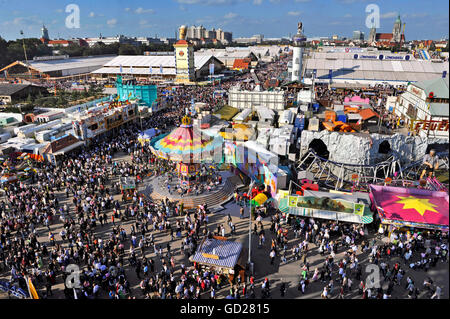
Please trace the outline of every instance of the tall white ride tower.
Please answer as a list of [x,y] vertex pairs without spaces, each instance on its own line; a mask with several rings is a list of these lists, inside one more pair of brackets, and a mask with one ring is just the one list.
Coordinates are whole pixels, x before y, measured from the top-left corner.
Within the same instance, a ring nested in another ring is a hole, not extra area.
[[292,69],[292,73],[291,80],[294,81],[301,81],[302,74],[303,58],[303,53],[306,43],[306,38],[303,32],[303,27],[301,21],[298,24],[298,30],[296,36],[295,34],[293,40],[294,44],[293,55]]

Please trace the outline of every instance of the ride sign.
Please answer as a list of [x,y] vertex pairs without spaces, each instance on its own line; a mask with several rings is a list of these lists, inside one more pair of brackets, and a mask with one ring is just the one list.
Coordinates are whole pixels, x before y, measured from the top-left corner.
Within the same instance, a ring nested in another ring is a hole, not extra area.
[[436,121],[434,120],[412,120],[411,123],[411,130],[418,131],[421,129],[423,130],[438,131],[449,131],[449,121],[447,120]]

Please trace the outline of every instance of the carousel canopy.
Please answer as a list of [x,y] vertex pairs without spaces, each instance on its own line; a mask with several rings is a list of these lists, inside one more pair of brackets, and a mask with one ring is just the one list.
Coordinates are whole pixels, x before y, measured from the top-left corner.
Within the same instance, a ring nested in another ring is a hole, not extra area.
[[182,125],[170,133],[156,138],[151,141],[151,149],[154,154],[160,157],[175,161],[179,161],[186,162],[195,159],[202,160],[210,157],[215,149],[220,147],[222,143],[222,138],[213,138],[206,134],[199,131],[192,125],[190,117],[186,116],[182,120]]

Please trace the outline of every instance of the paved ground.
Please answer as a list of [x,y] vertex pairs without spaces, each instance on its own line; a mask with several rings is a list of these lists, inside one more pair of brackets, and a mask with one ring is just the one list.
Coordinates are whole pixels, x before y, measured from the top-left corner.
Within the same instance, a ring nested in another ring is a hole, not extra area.
[[[252,236],[252,260],[255,266],[255,276],[257,283],[256,295],[259,299],[261,295],[260,285],[266,276],[271,281],[272,293],[272,298],[281,298],[279,287],[282,281],[286,282],[288,289],[284,298],[303,299],[319,298],[325,284],[320,282],[316,282],[309,285],[304,296],[297,290],[300,274],[301,261],[289,261],[285,264],[280,264],[280,260],[278,256],[274,265],[270,265],[269,258],[269,251],[272,235],[269,230],[271,222],[266,218],[263,222],[266,233],[266,244],[261,248],[257,248],[258,240],[257,236]],[[215,232],[218,224],[224,224],[229,236],[229,229],[226,220],[229,213],[236,227],[236,234],[229,238],[241,242],[248,249],[248,233],[249,226],[248,209],[246,209],[245,219],[239,219],[239,206],[231,202],[224,206],[224,210],[209,215],[209,222],[208,229]],[[409,275],[414,279],[417,287],[422,290],[422,283],[427,276],[431,277],[435,283],[443,288],[442,298],[449,298],[449,286],[448,263],[439,262],[437,266],[428,272],[409,270],[400,258],[393,258],[388,261],[392,266],[396,261],[400,263],[407,272],[405,277]],[[141,298],[142,296],[138,285],[140,281],[136,276],[135,271],[129,266],[128,261],[129,241],[124,248],[126,252],[125,261],[126,275],[132,286],[132,295]],[[317,247],[312,244],[308,256],[311,272],[322,264],[324,258],[318,253]],[[179,272],[181,263],[189,265],[188,261],[180,251],[181,240],[178,239],[171,243],[172,250],[174,251],[177,264],[176,276]],[[53,299],[64,298],[63,291],[64,287],[61,276],[58,275],[57,285],[53,286]],[[156,231],[154,235],[156,245],[161,245],[165,247],[170,238],[170,234]],[[95,232],[103,238],[107,238],[111,232],[111,223],[103,226],[98,225]],[[405,278],[400,287],[394,287],[393,298],[407,298],[405,287]],[[154,253],[152,248],[148,248],[145,252],[146,257],[153,258],[156,262],[156,271],[161,270],[161,263]],[[51,225],[51,231],[56,234],[56,239],[60,241],[59,232],[62,226],[59,221]],[[39,228],[39,241],[48,241],[48,232],[46,228]],[[57,193],[62,205],[66,203],[73,208],[71,198],[67,200],[64,193]],[[346,295],[346,298],[359,298],[357,287],[358,283],[354,282],[353,291]],[[359,249],[358,259],[363,266],[368,263],[367,253],[361,254]],[[288,236],[290,249],[297,241],[291,231]],[[128,234],[130,233],[132,221],[121,222]],[[217,295],[218,299],[226,296],[229,287],[225,287]],[[0,274],[0,279],[5,280],[9,279],[10,274],[4,272]],[[340,249],[336,258],[339,261],[342,257],[343,253]],[[123,156],[117,156],[115,160],[129,160]],[[39,292],[45,292],[45,287],[37,286]],[[336,287],[335,292],[330,297],[337,298],[338,291]],[[418,298],[428,298],[424,291]],[[0,292],[0,298],[7,298],[6,294]],[[209,294],[205,294],[204,298],[209,298]],[[140,256],[140,249],[137,254]]]

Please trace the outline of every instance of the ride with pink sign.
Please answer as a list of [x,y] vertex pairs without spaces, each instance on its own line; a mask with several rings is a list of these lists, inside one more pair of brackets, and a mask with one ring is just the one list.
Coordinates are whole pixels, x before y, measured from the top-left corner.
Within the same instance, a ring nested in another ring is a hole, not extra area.
[[411,188],[405,188],[385,186],[370,185],[370,196],[373,204],[377,210],[383,223],[401,225],[412,227],[443,230],[448,232],[449,224],[449,196],[447,192],[426,190]]

